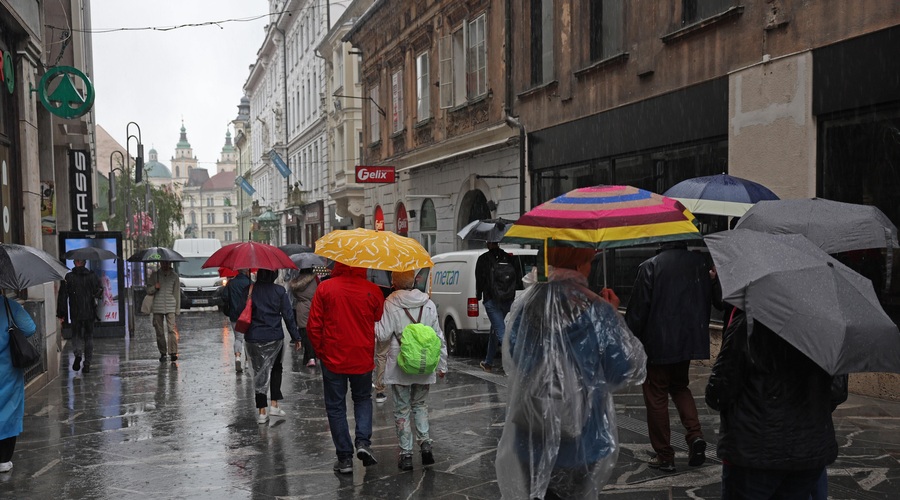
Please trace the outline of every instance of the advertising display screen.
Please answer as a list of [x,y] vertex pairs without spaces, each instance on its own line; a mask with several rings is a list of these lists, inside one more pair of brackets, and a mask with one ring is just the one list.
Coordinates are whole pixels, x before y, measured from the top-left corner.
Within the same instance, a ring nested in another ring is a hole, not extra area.
[[[100,324],[119,325],[123,324],[124,316],[124,268],[122,259],[88,260],[84,266],[98,275],[103,291],[97,307],[97,320]],[[61,260],[66,252],[80,248],[89,247],[96,247],[111,251],[117,255],[122,255],[122,245],[121,232],[59,232]],[[74,266],[74,262],[66,259],[65,266],[71,270]]]

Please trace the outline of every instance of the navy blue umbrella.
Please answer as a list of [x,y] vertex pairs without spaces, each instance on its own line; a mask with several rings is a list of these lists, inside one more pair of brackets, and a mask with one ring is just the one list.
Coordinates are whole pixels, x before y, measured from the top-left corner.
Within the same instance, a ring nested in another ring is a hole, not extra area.
[[677,199],[693,213],[732,216],[740,217],[757,202],[765,200],[779,200],[778,196],[766,187],[758,183],[741,178],[723,174],[693,178],[680,182],[665,192],[664,196]]

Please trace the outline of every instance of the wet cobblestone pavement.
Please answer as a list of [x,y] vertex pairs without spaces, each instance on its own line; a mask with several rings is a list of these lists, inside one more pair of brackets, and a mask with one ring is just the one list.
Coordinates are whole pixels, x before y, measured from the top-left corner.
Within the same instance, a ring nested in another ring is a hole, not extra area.
[[[412,473],[397,469],[397,449],[391,401],[375,405],[373,448],[379,464],[365,469],[356,459],[352,476],[333,473],[334,450],[327,427],[319,369],[304,367],[299,353],[286,352],[282,406],[288,415],[263,425],[256,424],[251,375],[234,373],[231,331],[219,312],[189,312],[179,316],[180,360],[160,364],[149,317],[139,315],[134,339],[96,339],[92,373],[71,372],[71,344],[64,346],[62,376],[26,400],[24,431],[19,437],[12,472],[0,475],[0,498],[63,499],[147,498],[248,499],[403,499],[408,498],[499,499],[494,462],[496,445],[501,435],[506,404],[506,378],[500,373],[481,372],[477,357],[452,357],[448,377],[434,386],[428,399],[436,465],[425,471],[416,455]],[[615,473],[601,496],[618,499],[719,499],[720,462],[714,457],[718,414],[707,409],[701,398],[708,370],[695,365],[692,375],[710,457],[703,467],[689,468],[681,426],[673,420],[673,445],[677,450],[675,474],[662,474],[646,466],[649,444],[639,388],[615,396],[622,449]],[[840,451],[838,461],[828,469],[831,499],[900,499],[900,404],[852,395],[835,413]]]

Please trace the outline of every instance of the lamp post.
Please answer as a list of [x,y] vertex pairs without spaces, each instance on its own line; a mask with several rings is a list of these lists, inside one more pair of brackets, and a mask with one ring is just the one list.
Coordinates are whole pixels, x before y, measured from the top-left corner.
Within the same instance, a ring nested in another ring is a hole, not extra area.
[[[124,154],[118,150],[114,150],[110,155],[110,179],[109,194],[110,216],[112,216],[115,210],[115,203],[117,199],[116,190],[115,171],[121,172],[125,182],[125,198],[124,202],[125,210],[125,217],[123,228],[127,234],[127,232],[130,216],[130,173],[128,169],[128,163]],[[132,303],[133,293],[131,285],[131,270],[128,263],[122,263],[125,270],[125,310],[126,336],[134,331],[134,317]],[[119,167],[113,167],[113,159],[117,154],[120,158]]]

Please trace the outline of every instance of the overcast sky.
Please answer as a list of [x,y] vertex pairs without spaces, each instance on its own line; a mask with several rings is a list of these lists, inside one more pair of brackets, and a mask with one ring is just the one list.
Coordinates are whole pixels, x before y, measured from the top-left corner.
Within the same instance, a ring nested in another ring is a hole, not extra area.
[[[231,121],[238,115],[237,107],[243,94],[242,88],[264,38],[264,28],[268,21],[268,2],[264,0],[156,0],[149,2],[114,0],[91,0],[92,17],[96,121],[124,146],[126,142],[126,125],[133,121],[139,125],[146,158],[151,148],[157,149],[160,161],[170,167],[183,119],[189,141],[201,168],[207,168],[212,176]],[[101,30],[119,28],[166,27],[177,25],[250,18],[264,16],[248,22],[223,22],[219,24],[162,31],[150,30],[97,33]],[[136,143],[132,139],[131,152],[136,153]]]

